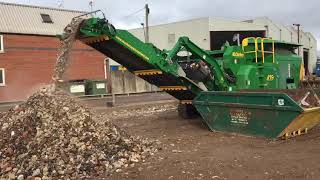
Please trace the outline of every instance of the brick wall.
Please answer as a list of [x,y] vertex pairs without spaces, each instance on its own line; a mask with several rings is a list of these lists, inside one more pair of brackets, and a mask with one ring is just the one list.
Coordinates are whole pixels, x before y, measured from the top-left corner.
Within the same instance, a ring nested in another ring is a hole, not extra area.
[[[39,88],[39,86],[50,83],[54,65],[56,60],[57,53],[60,43],[58,39],[53,37],[26,35],[18,35],[4,34],[4,53],[0,53],[0,68],[5,68],[5,77],[6,85],[0,87],[0,102],[14,101],[23,100],[30,95],[31,95],[33,91]],[[72,51],[71,62],[67,71],[65,79],[70,80],[93,79],[104,79],[104,55],[83,44],[80,42],[76,42]]]

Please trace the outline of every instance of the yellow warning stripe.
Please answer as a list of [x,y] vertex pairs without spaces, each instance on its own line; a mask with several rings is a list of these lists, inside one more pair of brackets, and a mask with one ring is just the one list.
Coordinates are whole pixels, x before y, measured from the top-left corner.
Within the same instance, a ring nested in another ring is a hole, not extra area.
[[183,104],[192,104],[192,100],[181,100],[180,103]]
[[115,38],[125,45],[130,49],[142,57],[146,60],[149,61],[149,58],[141,52],[139,51],[128,43],[119,37],[117,35]]
[[280,133],[278,137],[288,138],[293,137],[307,133],[307,132],[315,126],[319,124],[320,124],[320,108],[318,107],[316,108],[311,108],[307,109],[294,120]]
[[163,72],[159,70],[155,69],[151,69],[147,70],[143,70],[135,71],[134,74],[137,75],[152,75],[163,74]]
[[300,129],[296,131],[290,132],[292,133],[287,132],[281,137],[284,139],[293,138],[294,137],[302,135],[307,134],[308,130],[308,128],[303,129],[305,130],[300,130]]
[[108,36],[104,35],[96,37],[91,37],[80,39],[81,41],[87,44],[89,44],[99,42],[106,41],[110,39]]
[[168,91],[175,91],[186,90],[188,89],[184,86],[161,86],[159,87],[161,90]]

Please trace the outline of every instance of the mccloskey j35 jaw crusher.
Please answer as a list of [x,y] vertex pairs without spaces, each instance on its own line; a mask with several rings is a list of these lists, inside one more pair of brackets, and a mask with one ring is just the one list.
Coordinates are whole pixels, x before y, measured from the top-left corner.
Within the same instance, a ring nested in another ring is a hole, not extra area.
[[125,67],[131,72],[168,93],[180,101],[179,111],[181,115],[189,117],[196,113],[200,114],[203,120],[211,130],[218,131],[238,133],[253,136],[258,136],[270,138],[287,138],[306,133],[320,122],[320,111],[318,94],[319,90],[309,86],[302,88],[300,83],[304,73],[301,58],[294,52],[300,45],[264,38],[245,38],[240,46],[231,46],[226,43],[220,50],[210,51],[201,49],[187,37],[180,37],[174,47],[170,50],[161,50],[151,43],[144,43],[126,30],[117,29],[104,18],[93,17],[85,20],[81,23],[78,39],[109,57]]

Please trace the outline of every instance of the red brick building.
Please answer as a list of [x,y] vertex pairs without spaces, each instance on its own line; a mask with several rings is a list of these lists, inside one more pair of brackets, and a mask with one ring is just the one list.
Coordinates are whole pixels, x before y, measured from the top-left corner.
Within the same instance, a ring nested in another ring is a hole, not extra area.
[[[62,33],[64,27],[70,22],[73,17],[83,13],[84,12],[47,8],[33,6],[5,3],[0,3],[0,94],[0,102],[7,102],[24,100],[27,97],[36,89],[40,86],[51,82],[51,78],[60,42],[54,35]],[[76,42],[72,51],[71,62],[66,74],[66,80],[82,80],[86,79],[97,80],[104,80],[107,74],[105,66],[105,56],[80,42]]]

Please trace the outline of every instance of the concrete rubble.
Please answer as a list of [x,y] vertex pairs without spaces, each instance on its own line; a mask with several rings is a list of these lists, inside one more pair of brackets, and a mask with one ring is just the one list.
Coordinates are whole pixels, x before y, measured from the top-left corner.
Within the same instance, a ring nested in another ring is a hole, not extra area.
[[75,99],[71,97],[66,93],[62,91],[64,75],[69,62],[69,55],[73,44],[76,39],[82,19],[74,19],[66,28],[58,54],[58,56],[53,75],[54,84],[42,88],[37,92],[30,96],[26,102],[0,115],[0,179],[16,179],[20,180],[29,179],[75,179],[93,177],[109,174],[115,172],[121,172],[124,167],[134,166],[134,164],[144,160],[148,156],[153,155],[157,150],[157,142],[130,136],[111,123],[107,119],[97,116]]
[[114,172],[120,172],[122,168],[132,166],[136,163],[142,161],[148,156],[154,154],[157,150],[157,143],[146,139],[137,138],[129,136],[107,120],[102,120],[101,117],[93,115],[91,111],[64,92],[58,90],[52,85],[43,88],[30,97],[26,102],[12,109],[6,113],[0,114],[0,177],[3,179],[24,179],[32,177],[38,177],[42,179],[60,179],[93,177]]

